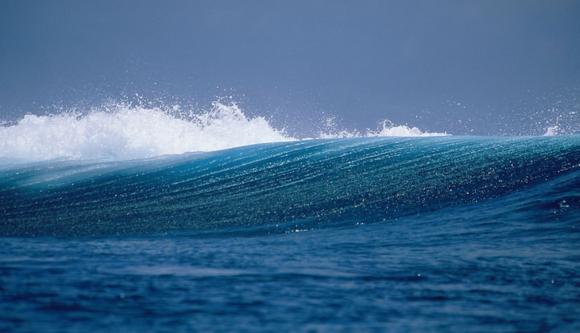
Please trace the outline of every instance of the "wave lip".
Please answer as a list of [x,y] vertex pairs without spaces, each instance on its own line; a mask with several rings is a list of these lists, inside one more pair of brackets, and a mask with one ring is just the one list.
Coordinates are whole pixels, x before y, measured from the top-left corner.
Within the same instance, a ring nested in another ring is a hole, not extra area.
[[369,137],[418,137],[441,136],[451,136],[447,133],[425,132],[416,127],[410,127],[405,125],[401,125],[397,126],[389,120],[384,120],[382,123],[382,128],[378,131],[371,131],[366,135]]
[[337,138],[375,137],[419,137],[442,136],[451,136],[448,133],[424,132],[418,128],[405,125],[396,125],[389,120],[383,120],[377,130],[368,129],[364,134],[357,131],[337,130],[336,125],[334,122],[334,118],[327,119],[325,126],[329,129],[320,132],[318,138],[330,139]]
[[[170,154],[201,151],[214,151],[255,144],[294,141],[299,140],[276,128],[264,117],[249,117],[233,102],[226,104],[216,100],[209,111],[199,113],[182,111],[179,106],[156,108],[126,104],[114,104],[92,109],[88,112],[80,113],[75,110],[46,116],[26,115],[13,126],[0,125],[0,165],[57,159],[72,159],[77,160],[90,159],[131,160]],[[398,126],[387,120],[383,121],[377,130],[368,130],[364,133],[337,128],[333,118],[328,118],[316,139],[368,137],[405,137],[446,136],[450,134],[423,132],[417,128],[404,125]]]
[[178,110],[165,110],[158,108],[135,107],[123,104],[115,105],[111,110],[97,109],[83,115],[73,112],[47,116],[27,115],[14,126],[0,127],[0,159],[8,160],[39,161],[60,158],[82,159],[103,158],[122,160],[145,158],[162,155],[198,151],[213,151],[254,144],[270,142],[291,141],[295,139],[274,128],[262,117],[249,118],[234,104],[226,105],[216,101],[209,112],[180,116]]

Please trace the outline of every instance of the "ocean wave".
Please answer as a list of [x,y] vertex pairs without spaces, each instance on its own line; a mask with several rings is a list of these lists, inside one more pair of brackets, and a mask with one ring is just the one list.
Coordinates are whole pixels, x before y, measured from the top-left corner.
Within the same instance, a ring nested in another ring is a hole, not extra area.
[[[489,211],[483,204],[489,200],[519,193],[518,200],[508,206],[521,211],[518,220],[540,222],[553,218],[576,220],[580,211],[580,197],[577,190],[580,168],[580,136],[551,137],[490,138],[474,137],[380,138],[353,138],[300,141],[254,145],[212,152],[183,154],[128,161],[47,161],[0,168],[0,236],[135,234],[191,230],[210,230],[242,227],[248,229],[267,227],[275,231],[306,230],[330,223],[364,223],[395,219],[434,212],[451,207],[468,207],[472,211]],[[496,203],[491,210],[496,214],[501,207],[502,219],[511,211],[504,203]]]

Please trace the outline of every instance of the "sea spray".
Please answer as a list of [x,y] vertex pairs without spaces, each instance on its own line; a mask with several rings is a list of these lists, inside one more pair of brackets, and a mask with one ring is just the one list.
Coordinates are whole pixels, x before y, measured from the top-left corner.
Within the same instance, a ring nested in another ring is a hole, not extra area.
[[[273,127],[265,117],[248,117],[236,103],[223,103],[217,100],[208,111],[197,112],[182,110],[179,106],[163,107],[152,107],[145,103],[136,105],[125,103],[114,103],[93,108],[86,112],[80,112],[74,109],[56,114],[43,116],[27,115],[15,124],[3,124],[0,128],[0,163],[18,161],[25,162],[49,160],[58,158],[77,159],[101,159],[124,160],[146,158],[163,155],[200,151],[214,151],[255,144],[298,140],[282,130]],[[440,136],[449,134],[424,132],[417,128],[404,125],[398,126],[387,120],[382,121],[377,130],[367,130],[366,133],[340,128],[334,123],[334,118],[329,118],[326,123],[322,124],[317,139],[394,136],[399,137],[422,136]]]
[[386,119],[381,121],[377,129],[375,130],[367,129],[365,133],[362,133],[356,130],[349,130],[341,128],[336,124],[336,117],[328,117],[323,125],[324,129],[319,132],[318,138],[330,139],[339,138],[375,137],[416,137],[439,136],[447,136],[451,135],[447,133],[425,132],[421,131],[419,128],[406,125],[396,125],[391,121]]
[[0,158],[21,159],[25,161],[38,161],[64,157],[73,159],[106,158],[121,160],[143,158],[168,154],[177,154],[196,151],[212,151],[260,143],[287,141],[295,140],[282,131],[274,128],[262,117],[247,117],[234,102],[227,105],[215,101],[210,111],[190,115],[189,119],[172,114],[171,110],[119,104],[109,109],[94,109],[86,114],[70,112],[46,116],[26,115],[16,125],[0,127]]
[[401,125],[397,126],[392,122],[388,120],[384,120],[381,127],[377,131],[373,131],[369,130],[368,131],[366,136],[371,137],[404,137],[443,136],[448,136],[451,134],[445,133],[440,133],[422,132],[419,128],[415,127],[410,127],[406,125]]

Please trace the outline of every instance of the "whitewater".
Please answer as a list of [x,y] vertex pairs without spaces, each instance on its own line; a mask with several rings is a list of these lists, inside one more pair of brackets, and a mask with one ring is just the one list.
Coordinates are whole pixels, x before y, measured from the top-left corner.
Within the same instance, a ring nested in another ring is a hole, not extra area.
[[[94,158],[106,158],[118,160],[145,158],[168,154],[181,154],[187,152],[220,150],[255,144],[298,140],[281,130],[273,128],[265,117],[247,117],[235,103],[223,103],[218,101],[213,103],[211,109],[202,112],[184,111],[178,106],[154,108],[126,103],[116,103],[82,112],[73,109],[47,116],[27,115],[15,123],[0,127],[0,159],[8,160],[37,161],[59,158],[87,159]],[[447,135],[443,133],[423,133],[417,127],[396,126],[385,119],[378,130],[361,134],[356,131],[328,129],[335,126],[327,124],[322,125],[318,138],[397,136],[416,136]]]
[[22,332],[199,331],[280,332],[579,332],[580,324],[580,135],[559,135],[556,126],[545,129],[546,136],[494,137],[453,136],[384,121],[364,132],[340,128],[329,119],[314,137],[296,137],[272,125],[269,118],[247,116],[236,104],[217,102],[206,112],[191,112],[176,106],[159,108],[121,103],[82,111],[72,110],[43,116],[27,115],[0,128],[0,331]]

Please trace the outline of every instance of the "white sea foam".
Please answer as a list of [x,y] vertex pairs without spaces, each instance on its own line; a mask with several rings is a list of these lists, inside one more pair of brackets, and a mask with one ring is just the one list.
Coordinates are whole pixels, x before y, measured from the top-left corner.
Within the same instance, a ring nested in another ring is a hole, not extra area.
[[340,138],[363,137],[414,137],[437,136],[448,136],[451,134],[445,133],[422,132],[418,127],[411,127],[404,125],[396,125],[392,122],[388,120],[383,120],[378,130],[373,130],[367,129],[366,133],[362,134],[358,131],[336,130],[336,126],[334,123],[334,118],[329,118],[324,126],[330,129],[329,130],[320,132],[319,136],[322,138]]
[[[87,159],[104,158],[119,160],[145,158],[162,155],[198,151],[213,151],[260,143],[290,141],[297,140],[283,131],[275,128],[263,117],[247,117],[235,103],[226,104],[214,102],[210,111],[184,114],[176,107],[166,109],[120,104],[93,109],[91,112],[79,113],[71,111],[49,116],[26,115],[16,124],[9,126],[0,126],[0,161],[39,161],[60,158]],[[328,123],[323,125],[328,131],[319,133],[318,138],[373,137],[384,136],[431,136],[448,134],[422,132],[417,127],[397,126],[385,120],[377,131],[368,130],[364,135],[357,131],[339,130],[331,118]]]
[[160,109],[118,105],[108,110],[94,110],[85,115],[69,113],[47,116],[27,115],[15,125],[0,127],[0,157],[7,159],[20,159],[28,161],[47,160],[62,157],[68,157],[77,159],[96,158],[128,159],[143,158],[167,154],[177,154],[194,151],[212,151],[260,143],[294,140],[282,131],[275,129],[262,117],[247,118],[235,104],[226,105],[216,102],[211,110],[185,118],[172,115],[170,111]]
[[544,136],[554,136],[558,135],[558,126],[549,126],[546,131],[543,135]]
[[447,133],[423,132],[417,127],[411,127],[404,125],[397,125],[385,119],[382,123],[382,128],[378,131],[369,131],[368,136],[389,137],[389,136],[404,137],[432,136],[447,136],[451,135]]

